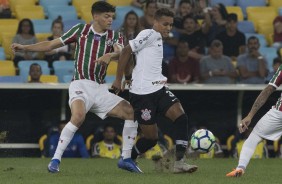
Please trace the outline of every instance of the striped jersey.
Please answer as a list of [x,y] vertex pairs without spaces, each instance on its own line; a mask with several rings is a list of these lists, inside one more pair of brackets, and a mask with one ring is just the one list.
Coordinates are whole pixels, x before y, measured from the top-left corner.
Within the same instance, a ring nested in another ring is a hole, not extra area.
[[[273,76],[269,83],[269,85],[271,85],[276,88],[278,88],[282,83],[282,65],[280,65],[278,69],[274,75]],[[281,95],[279,99],[278,99],[276,103],[275,108],[276,109],[280,111],[282,111],[282,92]]]
[[75,63],[74,61],[75,70],[73,79],[75,80],[86,79],[94,81],[100,84],[104,82],[104,79],[106,75],[107,65],[98,64],[96,61],[99,57],[103,56],[104,54],[113,52],[113,45],[116,43],[123,46],[123,39],[120,33],[112,30],[108,30],[102,34],[96,32],[91,24],[77,24],[62,36],[60,38],[63,44],[69,44],[74,42],[76,43],[75,54]]

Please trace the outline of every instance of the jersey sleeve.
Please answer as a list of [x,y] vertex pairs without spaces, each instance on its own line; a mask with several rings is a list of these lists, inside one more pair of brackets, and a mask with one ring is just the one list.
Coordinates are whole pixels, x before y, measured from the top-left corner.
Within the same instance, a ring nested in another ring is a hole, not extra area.
[[139,33],[135,39],[129,41],[129,44],[133,52],[137,52],[141,50],[152,43],[153,42],[155,37],[154,35],[155,35],[153,30],[147,29],[148,30],[144,30]]
[[77,38],[77,34],[78,32],[81,28],[81,24],[77,24],[70,29],[70,30],[63,34],[60,38],[61,42],[65,45],[68,44],[75,42]]
[[271,85],[275,87],[276,88],[277,88],[281,85],[282,81],[282,65],[280,65],[280,66],[276,72],[273,76],[269,83],[269,85]]

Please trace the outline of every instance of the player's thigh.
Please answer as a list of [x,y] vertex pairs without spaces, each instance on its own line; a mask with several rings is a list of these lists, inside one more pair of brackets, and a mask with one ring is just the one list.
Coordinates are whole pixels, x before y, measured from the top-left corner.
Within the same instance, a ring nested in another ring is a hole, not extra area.
[[179,99],[167,88],[163,88],[161,93],[160,94],[160,98],[158,102],[158,111],[166,117],[174,121],[180,116],[185,113],[184,112],[184,111],[181,104],[180,103]]
[[131,93],[130,94],[129,101],[133,108],[134,112],[134,119],[137,120],[138,124],[149,125],[157,124],[156,123],[156,119],[157,111],[156,113],[157,105],[157,104],[155,100],[154,99],[154,95],[151,94],[147,95],[139,95]]
[[157,140],[158,140],[158,129],[157,124],[153,124],[149,125],[139,124],[139,126],[141,130],[143,135],[146,139]]
[[110,111],[107,115],[111,117],[115,117],[126,120],[134,120],[134,112],[132,106],[125,100],[120,101],[111,111],[110,109]]
[[74,100],[71,104],[71,119],[70,121],[74,124],[79,127],[83,122],[85,118],[86,112],[85,105],[84,101],[80,99],[78,99]]
[[254,128],[254,130],[257,134],[263,138],[270,140],[276,140],[280,138],[282,134],[282,112],[275,109],[270,109],[259,121]]

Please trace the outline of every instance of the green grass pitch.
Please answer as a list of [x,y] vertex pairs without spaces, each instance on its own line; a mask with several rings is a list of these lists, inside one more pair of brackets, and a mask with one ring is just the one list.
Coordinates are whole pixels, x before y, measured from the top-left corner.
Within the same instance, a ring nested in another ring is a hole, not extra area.
[[203,159],[191,160],[190,163],[197,164],[199,167],[198,171],[192,174],[173,174],[165,172],[156,171],[153,162],[149,160],[139,159],[139,165],[145,173],[143,174],[135,174],[120,170],[116,166],[117,160],[103,159],[63,159],[60,169],[60,173],[52,174],[47,172],[47,165],[50,159],[28,158],[0,158],[0,184],[48,184],[98,184],[187,184],[232,184],[236,183],[245,184],[282,184],[282,159],[270,159],[252,160],[245,175],[240,178],[226,178],[224,174],[234,168],[238,160],[234,159]]

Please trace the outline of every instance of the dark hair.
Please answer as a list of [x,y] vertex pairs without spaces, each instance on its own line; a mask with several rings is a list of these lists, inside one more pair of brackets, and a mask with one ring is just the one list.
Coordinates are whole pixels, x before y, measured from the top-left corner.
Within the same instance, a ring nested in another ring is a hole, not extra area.
[[113,123],[108,123],[106,124],[105,124],[103,128],[103,132],[106,132],[104,131],[108,128],[113,128],[116,133],[115,127],[111,124]]
[[32,67],[35,66],[35,67],[39,66],[40,70],[42,70],[40,65],[37,63],[33,63],[30,65],[30,69],[29,69],[30,71]]
[[259,39],[255,36],[250,36],[247,41],[248,44],[250,41],[251,40],[257,40],[258,44],[259,43]]
[[227,18],[228,13],[225,7],[226,6],[221,3],[219,3],[215,6],[219,8],[219,11],[223,19],[226,20]]
[[192,7],[192,3],[188,0],[182,0],[180,1],[178,6],[180,7],[182,4],[186,3],[191,5]]
[[106,2],[102,1],[99,1],[95,2],[92,6],[91,12],[92,14],[99,13],[111,12],[115,12],[115,7],[112,5]]
[[55,19],[52,23],[51,30],[53,28],[55,24],[61,24],[62,28],[63,29],[64,29],[64,25],[62,21],[62,17],[60,16],[58,16],[57,19]]
[[197,23],[197,19],[191,14],[186,15],[183,19],[183,23],[182,24],[184,23],[186,19],[191,19],[196,23]]
[[279,64],[277,63],[282,64],[282,59],[280,57],[276,57],[278,58],[273,59],[273,65],[277,64]]
[[160,8],[162,9],[158,9],[155,13],[155,19],[159,19],[163,16],[173,17],[172,18],[174,17],[174,13],[168,9],[166,8]]
[[34,28],[32,21],[30,19],[24,18],[26,19],[22,19],[19,23],[18,30],[17,29],[17,34],[21,34],[22,32],[22,26],[24,22],[28,22],[30,26],[30,29],[29,34],[30,34],[34,36],[35,35]]
[[149,5],[153,3],[156,4],[156,0],[147,0],[146,3],[145,8],[147,9]]
[[190,50],[189,43],[187,41],[183,40],[179,40],[178,45],[177,43],[177,47],[181,44],[187,44],[187,45]]
[[140,31],[141,28],[140,27],[139,18],[136,12],[132,10],[128,12],[125,16],[124,21],[121,27],[123,30],[126,36],[128,32],[126,25],[127,18],[131,15],[134,15],[136,17],[137,21],[137,23],[135,27],[134,34],[134,38],[137,36]]
[[227,22],[231,22],[232,21],[237,22],[238,21],[238,17],[237,14],[233,13],[229,13],[231,14],[228,14],[227,18]]

